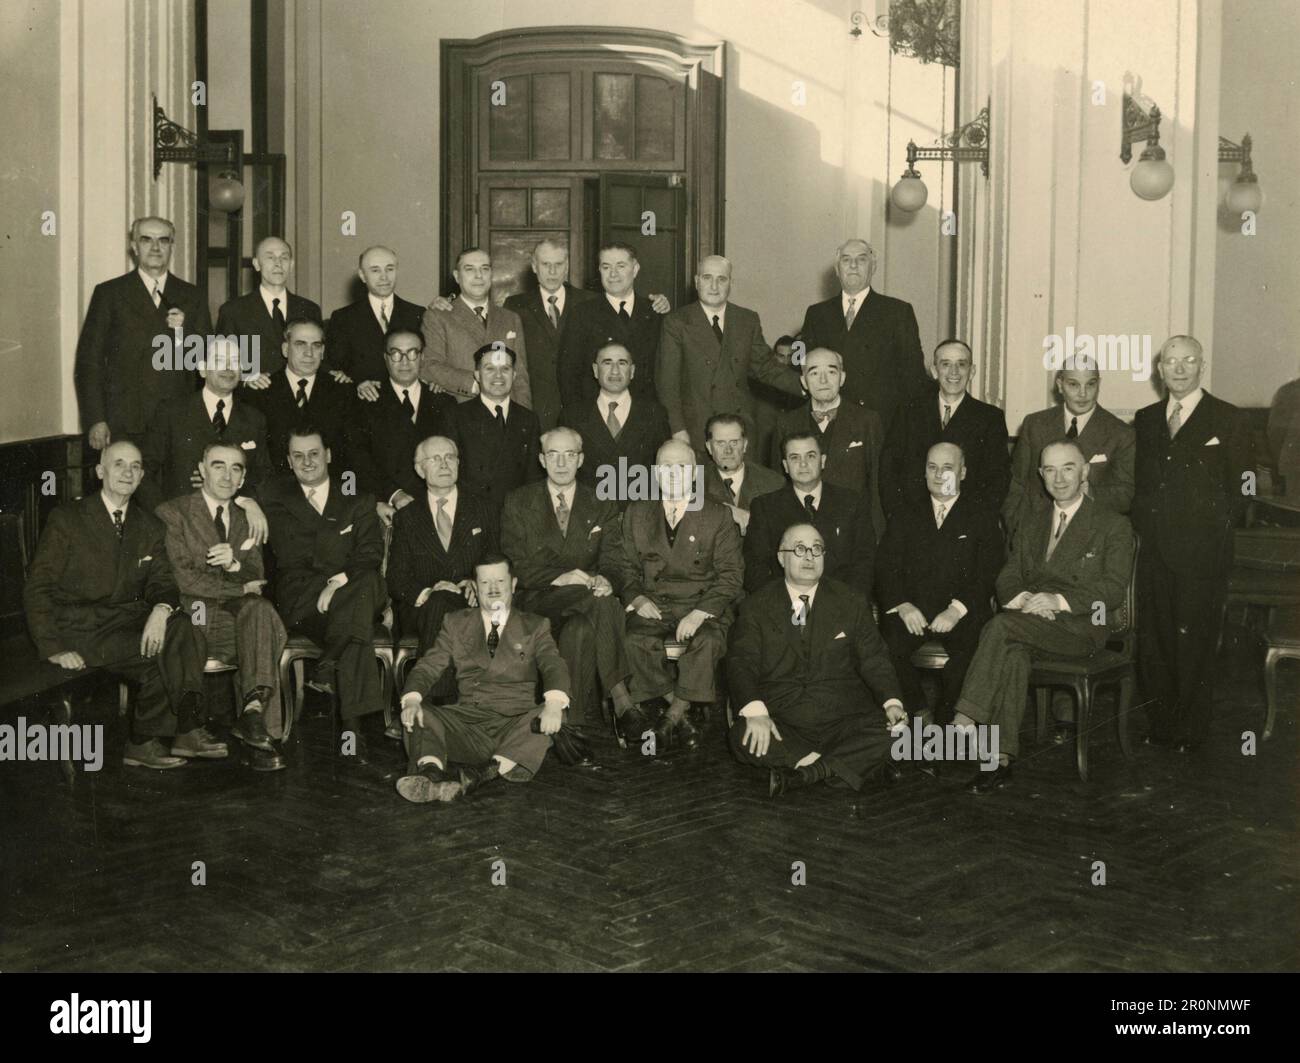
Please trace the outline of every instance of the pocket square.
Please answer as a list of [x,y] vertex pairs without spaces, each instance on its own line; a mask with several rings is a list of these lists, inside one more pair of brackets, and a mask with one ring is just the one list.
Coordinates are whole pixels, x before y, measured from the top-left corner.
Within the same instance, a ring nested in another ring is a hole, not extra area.
[[250,450],[256,448],[256,442],[251,440],[242,442],[239,445],[241,449]]
[[1217,436],[1213,437],[1204,444],[1206,446],[1213,446],[1220,445],[1220,441]]
[[1097,555],[1095,550],[1093,551],[1089,551],[1082,556],[1084,560],[1093,558]]
[[601,532],[602,528],[600,525],[595,525],[589,532],[589,536],[594,535]]
[[254,546],[254,540],[251,536],[242,542],[239,548],[241,552],[248,550]]
[[481,532],[481,528],[476,527],[471,530],[471,535],[479,535]]
[[958,536],[958,541],[963,540],[968,538],[968,534],[962,534]]
[[350,524],[339,532],[340,536],[341,535],[349,533],[353,531],[354,525]]
[[847,637],[845,631],[841,631],[834,637],[835,640],[844,639]]
[[138,564],[142,564],[153,560],[152,555],[146,555],[138,560]]
[[506,340],[512,340],[516,338],[516,332],[512,330],[509,330],[506,335]]
[[1093,455],[1089,460],[1089,463],[1104,463],[1108,462],[1107,454],[1102,453]]
[[864,446],[863,441],[857,440],[849,443],[847,449],[851,449]]

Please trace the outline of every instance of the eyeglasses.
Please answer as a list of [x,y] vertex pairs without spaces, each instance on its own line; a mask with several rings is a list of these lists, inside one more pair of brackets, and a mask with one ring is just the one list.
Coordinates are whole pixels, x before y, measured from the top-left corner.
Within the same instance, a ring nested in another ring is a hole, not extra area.
[[405,349],[389,348],[386,352],[388,358],[394,361],[405,362],[414,362],[419,360],[422,354],[422,350],[413,348]]
[[1193,367],[1200,363],[1202,357],[1195,355],[1178,358],[1166,356],[1161,359],[1161,364],[1170,367],[1178,365],[1185,367]]
[[790,548],[783,548],[778,551],[783,553],[788,552],[794,553],[797,558],[803,559],[808,557],[817,558],[823,557],[826,551],[824,545],[820,544],[812,544],[811,546],[800,543]]
[[420,460],[425,463],[431,463],[435,465],[445,465],[449,466],[458,463],[458,457],[455,455],[444,455],[437,454],[433,455],[427,455]]
[[561,457],[571,462],[576,460],[581,455],[581,451],[569,450],[563,451],[551,450],[545,451],[545,457],[549,460],[555,460]]

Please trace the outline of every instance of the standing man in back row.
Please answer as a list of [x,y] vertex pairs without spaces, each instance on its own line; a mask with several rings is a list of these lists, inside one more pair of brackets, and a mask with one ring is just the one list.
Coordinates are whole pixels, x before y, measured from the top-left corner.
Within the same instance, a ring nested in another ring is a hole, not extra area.
[[396,292],[398,260],[395,252],[386,247],[376,245],[366,249],[359,258],[358,276],[365,286],[366,294],[356,301],[332,312],[326,332],[327,368],[341,373],[340,382],[354,384],[358,398],[370,401],[378,399],[388,378],[385,337],[390,330],[400,328],[419,333],[424,308],[401,298]]

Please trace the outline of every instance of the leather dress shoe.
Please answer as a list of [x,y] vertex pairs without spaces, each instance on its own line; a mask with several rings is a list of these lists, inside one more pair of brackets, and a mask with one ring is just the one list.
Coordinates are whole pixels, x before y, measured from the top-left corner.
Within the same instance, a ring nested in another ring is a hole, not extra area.
[[643,740],[642,736],[647,730],[654,731],[657,717],[651,715],[642,705],[634,705],[618,718],[616,722],[620,739],[626,744],[639,746]]
[[403,741],[403,728],[400,720],[400,716],[395,716],[392,722],[387,725],[384,732],[384,737],[399,742]]
[[135,766],[161,770],[173,769],[185,766],[186,762],[185,758],[168,754],[159,739],[151,738],[142,743],[127,742],[124,751],[123,762],[125,766]]
[[198,727],[184,734],[176,736],[171,747],[171,755],[186,758],[221,759],[226,758],[229,752],[227,744],[219,741],[204,727]]
[[499,762],[494,758],[483,765],[461,767],[459,774],[459,781],[462,792],[467,796],[487,783],[499,777]]
[[808,785],[808,779],[798,769],[782,768],[773,768],[769,770],[769,797],[781,796],[791,791]]
[[419,766],[416,772],[399,778],[396,783],[396,788],[400,796],[413,803],[451,802],[462,794],[462,783],[452,780],[437,764],[427,763]]
[[1076,728],[1075,724],[1067,722],[1058,722],[1055,726],[1053,733],[1052,740],[1055,745],[1060,745],[1073,744],[1076,736]]
[[978,771],[965,788],[968,793],[979,796],[983,796],[997,792],[1010,786],[1013,781],[1012,768],[1009,762],[1007,765],[1001,765],[992,771]]
[[882,782],[887,786],[893,786],[900,780],[902,773],[902,769],[901,764],[891,759],[886,761],[881,765],[879,774]]
[[246,745],[269,752],[274,752],[274,746],[266,729],[262,711],[245,711],[238,717],[230,732]]
[[262,772],[272,772],[286,769],[288,765],[283,755],[276,750],[266,750],[256,747],[249,747],[246,751],[248,765],[253,771]]
[[[590,767],[596,764],[593,752],[583,735],[575,728],[564,723],[552,737],[554,751],[561,763],[567,766]],[[533,720],[533,727],[540,733],[539,720]]]

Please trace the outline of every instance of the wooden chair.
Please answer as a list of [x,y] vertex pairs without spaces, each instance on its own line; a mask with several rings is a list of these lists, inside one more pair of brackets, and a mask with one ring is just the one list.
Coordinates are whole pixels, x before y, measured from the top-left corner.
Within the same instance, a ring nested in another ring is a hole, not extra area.
[[[313,640],[301,635],[290,635],[279,661],[279,680],[284,728],[283,739],[288,739],[294,722],[301,714],[305,697],[305,661],[318,660],[323,656],[324,649]],[[395,662],[393,641],[391,631],[381,625],[376,625],[373,640],[373,649],[378,666],[381,670],[381,687],[384,705],[385,725],[390,726],[393,721],[393,699]]]
[[1300,607],[1281,607],[1271,609],[1265,636],[1267,648],[1265,668],[1266,717],[1263,738],[1268,740],[1273,735],[1277,712],[1277,665],[1284,659],[1300,660]]

